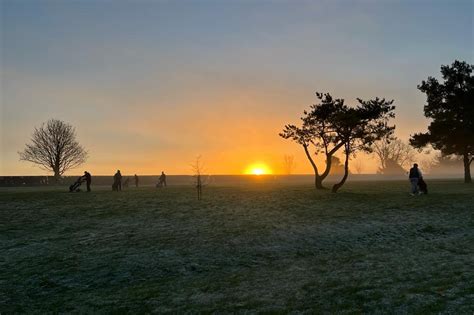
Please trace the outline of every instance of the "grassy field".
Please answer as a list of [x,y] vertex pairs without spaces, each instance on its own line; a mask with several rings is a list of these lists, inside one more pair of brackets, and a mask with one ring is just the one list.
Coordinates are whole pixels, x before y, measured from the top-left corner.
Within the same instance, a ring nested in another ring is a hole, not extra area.
[[0,189],[0,313],[91,312],[243,312],[400,313],[433,313],[474,314],[474,186],[452,181],[431,181],[430,195],[413,197],[408,195],[408,182],[349,183],[338,195],[313,190],[311,186],[252,185],[237,187],[206,187],[203,201],[197,202],[191,187],[169,187],[165,189],[142,188],[116,193],[104,189],[89,193],[69,193],[51,189]]

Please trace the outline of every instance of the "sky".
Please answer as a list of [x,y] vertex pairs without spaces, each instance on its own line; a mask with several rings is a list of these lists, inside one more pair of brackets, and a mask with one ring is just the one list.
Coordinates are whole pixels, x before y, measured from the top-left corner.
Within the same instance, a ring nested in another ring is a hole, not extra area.
[[[406,141],[411,134],[425,130],[428,122],[423,115],[424,95],[415,87],[429,76],[439,77],[440,65],[450,64],[456,59],[474,63],[474,1],[455,0],[371,1],[268,1],[239,1],[63,0],[0,0],[0,103],[0,132],[1,146],[0,175],[42,175],[48,173],[29,163],[19,161],[18,153],[29,140],[34,127],[52,118],[63,120],[75,126],[79,142],[90,152],[87,163],[67,174],[79,174],[86,169],[96,175],[109,175],[120,169],[123,174],[158,174],[163,170],[169,174],[191,174],[191,162],[200,155],[208,174],[242,174],[253,164],[262,164],[274,173],[282,173],[283,155],[294,155],[296,173],[312,173],[301,147],[277,135],[286,123],[298,123],[303,110],[316,102],[315,91],[328,92],[354,105],[356,98],[370,99],[377,96],[396,100],[396,136]],[[375,172],[378,162],[369,156],[359,156],[363,163],[363,172]]]

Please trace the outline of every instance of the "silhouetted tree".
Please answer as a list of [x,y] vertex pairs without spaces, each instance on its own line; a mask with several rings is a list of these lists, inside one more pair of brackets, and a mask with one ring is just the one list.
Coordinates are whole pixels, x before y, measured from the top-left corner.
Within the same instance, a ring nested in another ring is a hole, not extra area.
[[294,160],[294,156],[292,155],[284,155],[283,160],[283,167],[285,175],[291,175],[294,169],[295,165]]
[[[340,141],[333,128],[333,123],[332,119],[344,106],[344,99],[335,99],[328,93],[325,94],[316,92],[320,104],[314,104],[310,106],[310,111],[304,111],[302,119],[301,128],[291,124],[286,125],[283,130],[279,135],[286,139],[290,139],[301,145],[313,169],[315,176],[315,185],[316,189],[324,189],[323,180],[329,175],[331,168],[333,155],[344,145],[344,142]],[[314,150],[314,155],[325,154],[325,169],[321,174],[312,156],[311,150]]]
[[427,95],[427,103],[424,107],[424,115],[432,120],[426,133],[418,133],[412,136],[410,142],[414,147],[422,148],[430,144],[436,149],[440,150],[444,155],[457,155],[462,156],[464,168],[464,183],[472,183],[470,170],[470,166],[474,158],[474,79],[473,73],[474,66],[464,62],[456,61],[450,66],[441,66],[441,72],[444,82],[440,83],[437,79],[430,77],[425,81],[418,85],[418,89]]
[[415,153],[412,147],[399,139],[387,136],[373,143],[373,151],[377,157],[380,163],[378,173],[386,175],[395,175],[404,174],[406,170],[415,159]]
[[19,152],[20,160],[31,162],[37,165],[41,168],[53,172],[55,180],[58,181],[61,175],[68,170],[75,168],[84,163],[87,158],[87,153],[81,145],[77,142],[76,137],[75,130],[71,125],[59,120],[51,119],[47,123],[43,123],[40,128],[35,128],[31,139],[31,143],[26,145],[25,151]]
[[202,200],[202,191],[203,187],[208,183],[209,177],[208,175],[204,175],[205,169],[204,164],[201,160],[201,156],[198,156],[195,161],[191,166],[193,172],[194,184],[197,192],[197,196],[198,200]]
[[385,163],[385,167],[384,168],[380,167],[377,171],[377,174],[388,175],[402,175],[406,173],[406,172],[405,168],[401,166],[398,162],[398,161],[391,159],[387,159]]
[[392,134],[395,127],[387,125],[389,120],[395,116],[394,111],[393,100],[389,101],[377,98],[373,100],[365,101],[358,99],[359,104],[356,108],[345,106],[332,118],[332,125],[337,135],[337,141],[342,141],[344,144],[344,153],[345,157],[344,164],[344,175],[339,183],[333,184],[332,192],[336,193],[344,184],[349,174],[349,166],[350,156],[359,151],[364,151],[371,154],[374,142]]

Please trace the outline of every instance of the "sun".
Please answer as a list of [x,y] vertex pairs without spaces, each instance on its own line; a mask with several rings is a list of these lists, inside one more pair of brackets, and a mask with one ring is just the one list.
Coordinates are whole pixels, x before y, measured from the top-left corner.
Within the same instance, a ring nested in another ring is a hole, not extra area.
[[255,175],[260,175],[264,174],[264,170],[260,168],[256,168],[252,170],[252,173]]
[[245,174],[251,175],[255,175],[257,176],[271,174],[272,172],[268,166],[266,164],[262,163],[256,163],[251,165],[246,169]]

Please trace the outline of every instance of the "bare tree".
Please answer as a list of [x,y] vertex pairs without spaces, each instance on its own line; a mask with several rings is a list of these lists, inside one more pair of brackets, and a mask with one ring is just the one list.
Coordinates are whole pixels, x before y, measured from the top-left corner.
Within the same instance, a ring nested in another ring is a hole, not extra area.
[[195,162],[191,164],[191,166],[193,173],[194,182],[197,192],[197,196],[198,200],[202,200],[202,188],[208,183],[209,179],[209,175],[205,175],[205,169],[204,164],[201,160],[201,156],[198,156],[195,161]]
[[379,161],[380,165],[378,172],[382,174],[396,174],[401,173],[402,175],[405,171],[415,159],[416,153],[411,146],[396,138],[392,138],[389,136],[387,136],[373,144],[373,150]]
[[45,170],[54,172],[55,181],[59,180],[61,175],[68,170],[75,168],[82,164],[86,161],[88,155],[85,149],[77,142],[75,130],[71,125],[59,120],[51,119],[47,123],[43,123],[39,128],[35,127],[34,131],[31,138],[31,143],[26,145],[24,151],[19,152],[20,160],[33,163]]
[[294,156],[292,155],[284,155],[283,160],[283,166],[284,172],[286,175],[290,175],[292,174],[295,167],[294,158]]

